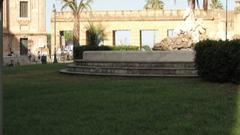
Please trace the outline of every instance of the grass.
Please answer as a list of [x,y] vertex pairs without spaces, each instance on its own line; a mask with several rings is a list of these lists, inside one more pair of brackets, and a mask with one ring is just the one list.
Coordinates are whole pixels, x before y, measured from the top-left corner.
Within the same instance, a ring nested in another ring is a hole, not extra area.
[[239,122],[240,112],[239,87],[232,84],[215,84],[202,81],[200,79],[180,78],[143,78],[111,77],[77,76],[61,75],[57,71],[65,67],[65,65],[58,65],[36,65],[10,68],[6,68],[4,72],[4,132],[8,135],[240,135],[240,120]]

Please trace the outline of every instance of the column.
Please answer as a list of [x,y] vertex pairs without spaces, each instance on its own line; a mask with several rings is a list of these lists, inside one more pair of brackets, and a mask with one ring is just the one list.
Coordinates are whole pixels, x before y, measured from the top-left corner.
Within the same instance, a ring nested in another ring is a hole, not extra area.
[[106,39],[104,41],[104,45],[113,46],[114,45],[114,41],[115,33],[114,35],[115,31],[114,30],[112,31],[106,31]]

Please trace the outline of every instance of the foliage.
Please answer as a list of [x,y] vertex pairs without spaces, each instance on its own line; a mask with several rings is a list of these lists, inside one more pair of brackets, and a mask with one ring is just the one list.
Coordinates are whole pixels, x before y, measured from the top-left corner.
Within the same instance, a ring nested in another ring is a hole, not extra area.
[[144,9],[148,9],[147,10],[149,9],[158,10],[163,10],[164,8],[164,2],[163,4],[162,0],[146,0],[146,5],[145,3]]
[[240,6],[239,6],[234,9],[234,13],[239,14],[240,14]]
[[84,9],[85,10],[91,9],[91,8],[90,4],[94,1],[92,0],[80,0],[79,4],[78,5],[78,0],[62,0],[63,3],[62,10],[67,8],[71,10],[73,14],[74,18],[74,22],[73,35],[73,40],[74,46],[78,46],[81,44],[79,43],[80,39],[79,39],[80,37],[80,15]]
[[141,47],[143,48],[142,49],[145,51],[151,51],[153,50],[149,47],[151,46],[145,45]]
[[71,41],[73,41],[73,38],[74,36],[72,31],[64,31],[64,37],[66,41],[66,42]]
[[106,39],[105,29],[100,25],[94,25],[93,23],[89,23],[89,26],[87,28],[87,45],[99,46],[101,42],[102,43],[104,40],[105,39]]
[[85,51],[102,51],[111,50],[113,49],[109,46],[96,46],[90,45],[86,45],[84,46],[80,46],[74,47],[74,59],[82,59],[83,57],[84,50]]
[[170,78],[148,77],[144,78],[136,77],[109,77],[87,76],[82,75],[78,76],[61,75],[57,71],[66,67],[66,65],[54,64],[46,65],[33,65],[8,68],[4,68],[4,80],[3,78],[4,95],[3,99],[4,107],[3,111],[4,115],[4,134],[9,135],[239,135],[240,129],[238,122],[240,116],[239,111],[239,98],[240,94],[238,86],[230,84],[217,84],[205,82],[198,79],[186,78]]
[[196,66],[198,70],[198,74],[204,79],[209,81],[220,82],[234,82],[239,83],[240,81],[240,40],[225,41],[221,41],[205,40],[207,41],[202,41],[196,44],[195,48],[196,54],[195,60]]
[[51,34],[47,34],[47,48],[49,48],[50,49],[49,52],[51,52],[51,38]]
[[74,15],[79,15],[79,12],[80,14],[83,10],[87,9],[91,9],[91,5],[90,7],[91,2],[93,2],[93,0],[80,0],[80,1],[78,5],[78,0],[62,0],[63,3],[62,10],[68,8],[72,11],[73,11]]
[[139,50],[140,47],[139,46],[131,45],[127,46],[129,45],[122,45],[118,46],[114,46],[113,45],[112,50],[119,51],[135,51]]
[[223,5],[221,1],[219,0],[211,0],[210,8],[211,7],[213,9],[223,9]]
[[135,51],[139,50],[139,47],[137,46],[122,46],[124,45],[120,46],[98,46],[88,45],[84,45],[86,46],[82,46],[74,47],[74,59],[82,59],[83,57],[84,50],[85,51],[112,51],[110,50],[115,51]]
[[51,34],[47,34],[47,44],[51,44]]

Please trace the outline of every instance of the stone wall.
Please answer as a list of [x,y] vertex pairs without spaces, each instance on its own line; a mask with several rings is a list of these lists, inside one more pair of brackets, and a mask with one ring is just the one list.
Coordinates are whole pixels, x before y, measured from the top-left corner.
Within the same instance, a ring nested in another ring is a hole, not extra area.
[[234,32],[236,35],[240,35],[240,14],[234,14],[234,22],[235,20],[234,25]]
[[2,64],[5,66],[11,66],[26,65],[31,64],[31,63],[28,57],[26,56],[4,56],[3,59],[4,63]]

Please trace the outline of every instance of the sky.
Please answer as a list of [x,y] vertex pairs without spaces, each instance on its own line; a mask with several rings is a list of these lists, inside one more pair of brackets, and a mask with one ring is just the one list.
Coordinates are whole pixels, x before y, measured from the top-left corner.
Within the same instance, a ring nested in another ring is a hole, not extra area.
[[[94,0],[94,1],[92,4],[92,10],[142,10],[144,5],[146,2],[146,0]],[[61,0],[46,0],[46,22],[46,31],[49,32],[50,32],[51,29],[50,24],[51,13],[53,9],[53,4],[57,5],[56,6],[57,11],[60,11],[61,9]],[[175,8],[174,5],[173,0],[161,0],[164,2],[166,10],[167,9],[174,9],[172,8],[182,9],[187,7],[187,0],[177,0],[177,4]],[[229,9],[234,9],[234,0],[228,0]],[[221,0],[224,6],[225,8],[225,0]]]

